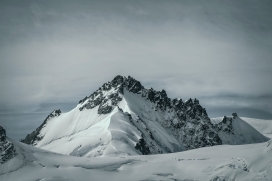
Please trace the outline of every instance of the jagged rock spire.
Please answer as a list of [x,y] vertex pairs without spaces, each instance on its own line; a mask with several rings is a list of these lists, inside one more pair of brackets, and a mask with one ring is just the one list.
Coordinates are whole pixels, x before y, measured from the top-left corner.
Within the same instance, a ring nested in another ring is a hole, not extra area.
[[233,118],[234,119],[239,116],[236,114],[238,113],[234,113],[232,114]]
[[11,159],[15,156],[17,155],[16,151],[12,143],[6,139],[6,133],[5,129],[1,126],[0,127],[0,163],[2,164]]
[[6,132],[4,128],[0,126],[0,139],[1,141],[5,141],[6,139]]

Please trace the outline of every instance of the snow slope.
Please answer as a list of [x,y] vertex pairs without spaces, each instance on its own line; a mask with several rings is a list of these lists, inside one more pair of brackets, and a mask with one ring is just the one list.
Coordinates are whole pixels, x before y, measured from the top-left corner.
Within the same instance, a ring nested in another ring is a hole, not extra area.
[[271,138],[272,138],[272,120],[268,120],[252,118],[243,117],[241,118],[245,121],[261,133],[265,136]]
[[[41,130],[40,134],[44,135],[42,140],[38,141],[35,146],[48,150],[51,150],[58,153],[69,154],[77,156],[99,156],[97,155],[120,153],[124,152],[127,154],[137,154],[134,150],[134,146],[140,136],[138,130],[136,129],[128,123],[128,117],[116,108],[110,114],[98,116],[96,113],[97,109],[85,110],[81,112],[77,107],[70,112],[61,114],[60,116],[54,118],[47,122],[45,129]],[[133,149],[129,146],[132,145]]]
[[225,144],[240,144],[264,142],[269,140],[254,129],[247,129],[241,121],[230,118],[217,124],[213,124],[207,114],[205,109],[200,105],[198,100],[189,99],[183,102],[181,99],[170,99],[164,90],[158,91],[144,88],[140,82],[131,77],[116,76],[111,82],[106,83],[91,95],[82,99],[74,109],[67,113],[63,113],[59,110],[53,111],[46,119],[43,124],[25,138],[22,142],[33,145],[40,148],[58,153],[77,156],[98,157],[111,156],[149,154],[170,153],[188,150],[203,147]]
[[121,181],[158,180],[173,181],[171,180],[186,181],[220,181],[224,180],[233,181],[246,181],[251,180],[266,181],[272,180],[272,144],[271,140],[264,143],[244,145],[223,145],[196,149],[177,153],[154,155],[146,155],[99,158],[76,157],[54,153],[37,148],[9,139],[18,153],[15,157],[0,165],[0,181],[13,181],[17,180],[24,181],[83,181],[87,180],[98,181],[104,180]]

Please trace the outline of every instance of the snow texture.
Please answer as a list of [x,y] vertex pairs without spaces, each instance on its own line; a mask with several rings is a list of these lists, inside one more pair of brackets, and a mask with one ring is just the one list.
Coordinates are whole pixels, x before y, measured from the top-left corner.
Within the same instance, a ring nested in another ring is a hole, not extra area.
[[243,145],[222,145],[211,147],[201,148],[178,153],[155,155],[141,155],[131,156],[109,157],[105,158],[101,157],[97,158],[77,157],[59,154],[37,148],[9,139],[8,139],[14,146],[18,154],[15,157],[0,165],[0,181],[12,181],[16,180],[25,181],[83,181],[87,180],[98,181],[104,180],[121,181],[159,180],[170,181],[174,180],[181,181],[219,181],[223,180],[228,181],[247,181],[251,180],[266,181],[272,180],[272,147],[271,140],[263,143]]
[[265,136],[271,138],[272,138],[272,120],[265,120],[261,119],[251,118],[242,117],[243,120],[245,121],[261,133]]

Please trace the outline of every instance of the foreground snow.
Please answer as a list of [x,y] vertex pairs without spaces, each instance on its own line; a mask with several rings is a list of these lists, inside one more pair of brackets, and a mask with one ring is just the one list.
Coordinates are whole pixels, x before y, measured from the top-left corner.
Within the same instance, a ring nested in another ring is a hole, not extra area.
[[13,143],[18,155],[0,166],[0,181],[12,181],[19,180],[34,181],[79,180],[90,180],[94,181],[109,180],[127,181],[128,180],[172,180],[199,180],[203,181],[236,180],[272,180],[272,147],[271,140],[264,143],[232,146],[228,145],[223,145],[203,148],[176,153],[142,156],[133,156],[98,158],[77,157],[57,154],[17,142],[13,140],[8,139]]

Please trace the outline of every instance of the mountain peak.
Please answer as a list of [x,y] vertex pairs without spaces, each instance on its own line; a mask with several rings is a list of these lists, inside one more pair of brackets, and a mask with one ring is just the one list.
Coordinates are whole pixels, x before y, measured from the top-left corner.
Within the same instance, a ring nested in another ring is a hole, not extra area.
[[119,75],[115,76],[113,80],[111,82],[107,82],[112,84],[111,85],[114,87],[118,87],[116,86],[121,85],[123,84],[129,87],[133,86],[133,84],[136,84],[141,85],[141,83],[140,82],[129,75],[128,77]]
[[91,109],[99,105],[98,109],[98,113],[101,114],[107,114],[111,112],[117,105],[122,99],[124,93],[124,89],[128,90],[129,92],[136,93],[140,93],[140,91],[144,88],[139,81],[130,76],[126,77],[125,76],[117,75],[112,81],[105,83],[97,90],[94,93],[87,97],[87,96],[83,99],[79,101],[80,107],[78,108],[82,111],[85,107],[87,109]]
[[124,81],[125,76],[118,75],[115,77],[114,78],[111,82],[112,86],[116,86],[122,84]]
[[206,110],[203,108],[201,106],[196,98],[194,100],[190,98],[184,102],[180,98],[171,100],[167,95],[166,91],[163,88],[161,91],[157,91],[152,88],[146,89],[140,82],[129,75],[128,77],[119,75],[116,75],[113,80],[103,84],[99,89],[89,96],[87,96],[83,99],[79,101],[79,110],[81,111],[84,109],[92,109],[98,106],[98,114],[108,114],[117,106],[119,102],[123,100],[124,92],[125,90],[135,94],[139,94],[143,97],[150,101],[150,102],[155,103],[157,108],[164,111],[173,107],[176,111],[179,110],[184,115],[187,111],[190,117],[194,119],[194,118],[203,116],[209,119]]

